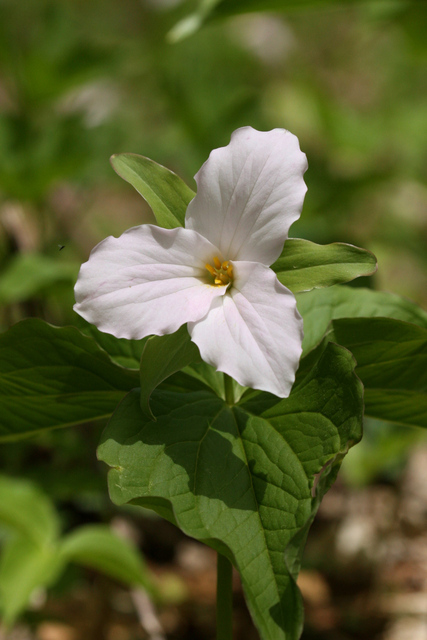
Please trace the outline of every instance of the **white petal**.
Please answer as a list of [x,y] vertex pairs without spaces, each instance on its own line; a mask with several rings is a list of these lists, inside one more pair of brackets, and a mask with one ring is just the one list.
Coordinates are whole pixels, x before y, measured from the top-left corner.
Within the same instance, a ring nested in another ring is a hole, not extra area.
[[287,397],[291,391],[302,350],[301,346],[303,335],[302,319],[297,310],[295,297],[287,288],[280,284],[272,270],[260,264],[247,262],[233,262],[235,278],[234,283],[225,296],[214,301],[208,315],[201,320],[188,325],[190,335],[199,348],[202,358],[217,369],[230,375],[242,385],[271,392],[280,397]]
[[235,131],[228,146],[214,150],[195,177],[198,187],[197,194],[187,209],[185,227],[198,231],[220,249],[224,259],[260,262],[267,265],[272,264],[280,255],[291,225],[300,215],[306,190],[303,175],[307,167],[306,155],[300,151],[298,140],[294,135],[284,129],[277,129],[267,132],[259,132],[250,127],[245,127]]
[[80,315],[106,333],[130,339],[139,339],[152,334],[160,335],[173,333],[184,323],[201,319],[208,311],[215,297],[224,295],[226,287],[215,287],[207,284],[205,264],[219,252],[211,243],[194,231],[181,228],[165,229],[151,225],[144,225],[127,230],[120,238],[109,237],[96,246],[91,253],[89,261],[82,265],[75,289],[77,303],[74,308]]

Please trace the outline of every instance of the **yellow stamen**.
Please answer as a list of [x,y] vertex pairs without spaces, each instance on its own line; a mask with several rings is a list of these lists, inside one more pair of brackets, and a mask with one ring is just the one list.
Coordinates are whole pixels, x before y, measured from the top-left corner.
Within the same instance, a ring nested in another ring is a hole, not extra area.
[[233,266],[228,259],[221,262],[218,257],[215,256],[213,259],[214,266],[208,263],[205,264],[205,267],[209,273],[213,278],[213,286],[226,286],[230,285],[233,279]]

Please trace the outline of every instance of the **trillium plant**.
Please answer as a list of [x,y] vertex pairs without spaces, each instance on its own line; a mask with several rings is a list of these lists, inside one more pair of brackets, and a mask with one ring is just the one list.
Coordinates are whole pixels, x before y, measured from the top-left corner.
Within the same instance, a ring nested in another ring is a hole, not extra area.
[[232,639],[232,568],[239,573],[249,610],[262,640],[298,640],[303,628],[303,605],[297,582],[306,537],[322,498],[333,483],[346,452],[361,439],[363,415],[404,425],[427,427],[426,371],[427,313],[401,296],[343,284],[376,271],[376,259],[370,252],[345,243],[319,245],[304,239],[288,238],[290,227],[300,216],[306,191],[304,176],[308,164],[296,137],[282,128],[263,133],[246,126],[234,132],[228,145],[213,151],[196,176],[196,194],[174,173],[146,157],[123,153],[112,157],[113,168],[150,204],[157,224],[143,224],[99,243],[82,266],[75,289],[77,327],[56,328],[38,319],[23,320],[0,337],[0,387],[1,439],[12,440],[49,429],[109,418],[97,453],[109,467],[109,491],[117,505],[129,503],[151,509],[190,536],[214,548],[218,555],[217,604],[217,640]]
[[[335,462],[349,445],[360,438],[362,395],[350,353],[333,347],[305,375],[289,399],[302,354],[303,324],[293,292],[281,282],[271,266],[281,257],[291,224],[299,218],[307,188],[303,178],[308,163],[295,136],[282,128],[263,133],[246,126],[234,132],[228,146],[214,150],[195,177],[198,192],[185,209],[184,225],[170,228],[147,224],[131,228],[118,238],[110,237],[97,245],[81,269],[75,289],[77,313],[100,330],[121,339],[138,340],[158,335],[147,344],[150,356],[149,366],[164,375],[198,360],[205,365],[185,370],[187,379],[179,378],[152,396],[154,416],[149,414],[147,392],[132,391],[114,413],[100,448],[100,457],[113,467],[110,477],[111,497],[120,503],[129,500],[153,509],[218,551],[218,640],[232,638],[231,565],[239,571],[254,620],[264,638],[295,638],[301,631],[302,605],[296,582],[299,548],[319,497],[333,478]],[[139,159],[117,157],[112,162],[127,178]],[[154,387],[144,369],[148,355],[142,352],[141,387]],[[314,475],[329,464],[319,489],[313,494]],[[162,337],[171,336],[173,345],[163,364]],[[176,347],[180,356],[175,366]]]

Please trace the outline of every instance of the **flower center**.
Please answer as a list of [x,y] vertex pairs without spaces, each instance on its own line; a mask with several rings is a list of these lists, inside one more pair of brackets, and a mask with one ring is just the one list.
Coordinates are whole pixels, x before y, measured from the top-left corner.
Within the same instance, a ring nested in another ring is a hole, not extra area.
[[214,257],[213,260],[214,265],[208,264],[208,262],[205,266],[209,273],[213,276],[214,280],[214,286],[221,286],[228,285],[232,282],[233,276],[233,267],[230,261],[225,261],[221,262],[218,257]]

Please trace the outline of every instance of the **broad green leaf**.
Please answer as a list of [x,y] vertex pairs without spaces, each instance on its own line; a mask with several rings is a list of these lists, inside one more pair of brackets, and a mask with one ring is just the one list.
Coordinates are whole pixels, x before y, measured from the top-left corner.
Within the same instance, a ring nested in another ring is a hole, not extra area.
[[132,545],[118,536],[105,525],[89,525],[81,527],[64,538],[60,548],[60,554],[64,561],[77,563],[84,566],[93,568],[129,585],[138,585],[153,591],[151,579],[142,557]]
[[41,547],[48,546],[55,541],[59,533],[59,523],[57,515],[51,502],[43,493],[32,484],[21,479],[4,476],[0,476],[0,528],[4,525],[11,530],[18,533],[27,538],[33,543]]
[[76,424],[109,416],[127,391],[138,385],[138,374],[122,368],[112,362],[108,356],[91,338],[84,336],[75,328],[56,328],[38,319],[27,319],[17,324],[0,336],[0,440],[11,440],[49,429]]
[[0,609],[3,623],[7,626],[12,625],[16,619],[27,607],[32,594],[36,589],[50,585],[55,581],[63,567],[55,547],[42,547],[33,543],[30,539],[22,536],[15,536],[3,545],[0,563]]
[[357,362],[356,372],[365,386],[365,413],[372,417],[397,423],[427,428],[427,329],[391,318],[359,318],[337,320],[332,322],[333,332],[331,338],[351,351]]
[[[183,368],[182,372],[201,382],[216,393],[219,397],[225,400],[224,376],[222,372],[216,371],[214,367],[202,361],[187,366]],[[238,401],[246,390],[247,389],[232,379],[234,398]]]
[[[222,373],[217,371],[210,365],[202,361],[200,362],[191,364],[183,368],[182,372],[191,376],[211,389],[221,398],[225,401],[224,377]],[[234,381],[236,385],[239,384]],[[234,397],[237,397],[236,393]]]
[[357,277],[371,275],[376,271],[377,265],[375,256],[370,252],[349,244],[337,243],[326,245],[318,245],[310,241],[299,239],[288,239],[285,243],[282,254],[271,267],[275,271],[280,282],[295,293],[321,288],[328,287],[353,280]]
[[107,352],[111,359],[122,367],[139,370],[141,357],[147,338],[139,340],[130,340],[122,338],[117,338],[113,335],[102,332],[79,316],[77,316],[77,328],[85,335],[92,337],[95,341],[103,350]]
[[36,253],[18,254],[7,264],[0,277],[0,303],[9,304],[20,302],[37,294],[41,291],[59,282],[67,282],[72,283],[76,280],[79,268],[79,264],[63,261],[60,257],[56,259]]
[[153,336],[147,341],[141,357],[140,374],[140,402],[141,410],[145,418],[154,418],[150,408],[149,401],[152,392],[162,381],[192,362],[200,362],[200,355],[197,347],[191,340],[185,325],[173,334],[162,336]]
[[[146,421],[141,412],[138,391],[132,391],[120,404],[105,431],[97,455],[110,466],[109,483],[111,498],[118,504],[132,502],[152,509],[178,526],[188,535],[203,541],[230,558],[240,572],[249,607],[263,640],[296,640],[300,634],[303,616],[301,598],[295,582],[305,531],[321,496],[312,497],[315,476],[326,465],[344,454],[349,446],[360,439],[362,412],[362,386],[353,372],[354,361],[349,351],[329,343],[314,369],[294,388],[290,397],[282,400],[265,393],[244,397],[240,405],[230,407],[221,399],[206,391],[196,391],[183,394],[159,389],[153,392],[151,402],[158,422]],[[295,535],[301,536],[289,552],[286,564],[285,551]],[[328,482],[320,482],[321,491],[326,490]]]
[[117,174],[133,186],[147,202],[153,211],[159,225],[166,228],[172,228],[184,225],[186,208],[195,195],[195,194],[176,174],[159,164],[143,156],[129,153],[112,155],[111,163]]
[[427,329],[427,313],[411,301],[392,293],[380,292],[362,288],[354,288],[342,286],[335,287],[303,293],[297,295],[297,305],[304,321],[304,336],[303,347],[305,352],[309,351],[319,343],[327,330],[331,320],[348,317],[388,317],[414,323]]

